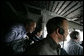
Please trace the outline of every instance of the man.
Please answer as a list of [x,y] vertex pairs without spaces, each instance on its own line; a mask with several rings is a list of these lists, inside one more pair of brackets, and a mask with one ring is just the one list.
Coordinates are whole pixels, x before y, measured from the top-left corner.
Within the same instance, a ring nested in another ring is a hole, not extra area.
[[83,48],[80,44],[80,35],[78,31],[72,31],[70,34],[70,36],[71,40],[67,43],[67,47],[65,48],[66,52],[70,55],[83,55]]
[[[60,52],[61,54],[60,50],[61,51],[60,47],[59,42],[64,41],[65,41],[68,33],[68,27],[67,20],[65,18],[59,17],[55,17],[51,19],[47,22],[47,24],[46,25],[48,34],[47,37],[40,42],[39,42],[38,46],[37,46],[33,45],[31,46],[29,51],[26,53],[29,55],[61,55]],[[34,46],[36,46],[35,47],[34,49]],[[33,47],[32,47],[32,46],[33,46]]]
[[36,28],[34,32],[33,33],[32,40],[35,42],[39,41],[43,39],[42,36],[42,32],[43,34],[42,28]]
[[[33,41],[30,41],[30,39],[28,35],[27,34],[27,33],[31,33],[35,30],[36,26],[36,22],[31,19],[26,19],[24,20],[23,18],[23,20],[24,21],[19,24],[13,25],[10,29],[10,30],[6,36],[5,35],[6,39],[5,37],[5,42],[6,42],[8,46],[12,48],[14,54],[15,54],[19,53],[24,52],[26,47],[24,49],[24,46],[29,45],[31,44],[29,43]],[[22,25],[22,23],[23,23],[23,24]],[[28,42],[28,43],[27,44],[27,42]],[[26,43],[26,44],[25,45],[25,43]]]
[[35,30],[36,26],[36,22],[31,19],[27,19],[23,20],[26,21],[22,24],[17,24],[12,26],[9,32],[6,36],[7,38],[6,37],[6,42],[11,42],[11,41],[23,38],[25,38],[27,33],[31,33]]

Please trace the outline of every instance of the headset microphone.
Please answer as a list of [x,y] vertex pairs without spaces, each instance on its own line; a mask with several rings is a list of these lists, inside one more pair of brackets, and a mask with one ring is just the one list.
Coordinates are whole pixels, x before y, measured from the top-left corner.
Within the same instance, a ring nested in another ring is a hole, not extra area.
[[63,34],[63,49],[64,47],[64,38],[65,36]]
[[65,41],[64,36],[65,38],[64,33],[64,29],[63,28],[59,28],[59,34],[63,35],[63,49],[64,47],[64,39]]

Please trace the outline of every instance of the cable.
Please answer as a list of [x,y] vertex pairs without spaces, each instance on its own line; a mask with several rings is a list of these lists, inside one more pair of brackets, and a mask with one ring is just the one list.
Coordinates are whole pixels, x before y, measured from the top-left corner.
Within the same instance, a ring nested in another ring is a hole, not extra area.
[[64,47],[64,38],[65,36],[63,34],[63,49]]

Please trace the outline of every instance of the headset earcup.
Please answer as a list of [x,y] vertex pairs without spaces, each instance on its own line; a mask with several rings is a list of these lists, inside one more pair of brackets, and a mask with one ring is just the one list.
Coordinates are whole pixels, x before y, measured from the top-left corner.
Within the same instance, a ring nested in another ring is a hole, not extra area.
[[59,34],[63,35],[64,34],[64,30],[61,28],[59,28],[59,32],[58,30]]

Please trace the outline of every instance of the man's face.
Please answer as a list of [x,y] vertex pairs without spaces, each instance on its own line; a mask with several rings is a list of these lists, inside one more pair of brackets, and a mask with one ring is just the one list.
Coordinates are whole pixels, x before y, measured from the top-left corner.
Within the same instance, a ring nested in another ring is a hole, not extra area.
[[63,22],[63,26],[62,27],[64,31],[64,32],[63,36],[62,34],[58,34],[58,36],[59,42],[64,41],[65,41],[68,34],[68,23],[65,19]]
[[40,37],[41,37],[41,36],[43,32],[44,31],[39,31],[41,32],[37,32],[37,36]]
[[64,39],[65,41],[68,34],[68,23],[65,19],[63,23],[63,28],[65,32],[64,33]]
[[80,37],[81,37],[79,32],[79,35],[77,36],[78,40],[77,38],[78,42],[80,42]]
[[36,22],[31,22],[33,23],[30,23],[29,27],[27,24],[26,28],[27,32],[31,33],[35,30],[36,26]]

